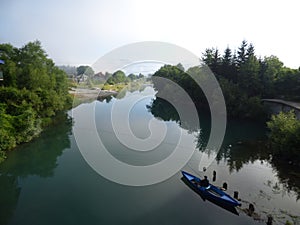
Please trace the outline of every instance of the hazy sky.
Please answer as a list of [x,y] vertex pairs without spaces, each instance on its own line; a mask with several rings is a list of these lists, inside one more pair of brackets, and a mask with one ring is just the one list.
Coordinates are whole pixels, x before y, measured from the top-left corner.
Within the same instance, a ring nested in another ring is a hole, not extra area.
[[29,41],[40,40],[47,53],[58,64],[68,64],[72,65],[87,64],[93,64],[99,57],[113,49],[123,45],[139,41],[162,41],[172,43],[188,49],[199,56],[207,47],[218,47],[222,52],[227,45],[232,48],[238,47],[244,38],[255,45],[257,54],[263,56],[276,55],[289,67],[296,68],[300,66],[299,54],[300,50],[300,36],[299,27],[300,17],[298,0],[292,1],[288,0],[284,1],[253,0],[249,1],[235,0],[211,0],[201,1],[183,0],[179,1],[171,0],[123,0],[94,0],[88,1],[64,0],[0,0],[0,43],[9,42],[19,47]]

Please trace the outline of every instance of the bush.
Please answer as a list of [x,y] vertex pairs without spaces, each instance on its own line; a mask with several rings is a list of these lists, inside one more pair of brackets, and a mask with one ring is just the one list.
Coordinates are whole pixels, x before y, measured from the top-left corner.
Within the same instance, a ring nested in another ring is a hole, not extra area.
[[[5,93],[9,96],[13,97],[13,99],[5,98],[7,99],[2,99],[2,103],[0,103],[0,122],[1,126],[0,131],[0,151],[9,150],[15,147],[17,144],[30,141],[34,137],[38,135],[41,131],[41,119],[37,115],[36,111],[31,107],[32,103],[27,103],[25,100],[21,101],[22,97],[23,99],[24,90],[19,90],[12,88],[0,88],[0,93]],[[11,91],[12,95],[9,95],[9,91]]]
[[0,163],[4,161],[6,159],[6,155],[5,152],[0,150]]
[[270,130],[270,134],[269,136],[270,140],[274,153],[281,156],[285,156],[291,158],[295,156],[300,156],[299,148],[300,144],[300,121],[296,117],[294,111],[287,112],[281,112],[277,115],[272,115],[271,121],[267,122],[267,125]]

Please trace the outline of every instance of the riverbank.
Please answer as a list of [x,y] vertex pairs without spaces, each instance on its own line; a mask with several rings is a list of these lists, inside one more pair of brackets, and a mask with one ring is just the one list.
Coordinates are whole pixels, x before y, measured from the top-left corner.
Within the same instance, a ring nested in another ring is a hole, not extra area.
[[132,82],[126,83],[108,84],[95,85],[94,87],[82,86],[78,86],[73,88],[69,90],[69,94],[73,97],[73,107],[75,107],[82,103],[86,102],[90,102],[97,99],[100,100],[110,96],[114,96],[119,95],[118,97],[124,96],[120,93],[126,93],[126,91],[131,91],[129,92],[138,91],[142,91],[145,87],[150,86],[152,86],[152,83],[144,79],[140,79]]
[[103,98],[114,95],[118,94],[118,92],[117,91],[109,90],[102,90],[99,88],[78,88],[74,88],[70,90],[69,91],[69,92],[73,98],[73,107],[85,102],[89,102],[95,100],[99,98]]

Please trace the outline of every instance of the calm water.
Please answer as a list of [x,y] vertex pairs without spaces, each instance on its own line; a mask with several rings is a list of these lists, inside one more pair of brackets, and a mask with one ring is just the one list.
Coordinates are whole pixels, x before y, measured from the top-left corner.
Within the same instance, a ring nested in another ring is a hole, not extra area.
[[[77,122],[62,118],[57,124],[49,128],[38,138],[32,142],[24,145],[9,153],[8,158],[0,167],[0,224],[28,224],[32,225],[57,224],[154,224],[258,224],[264,222],[268,214],[273,214],[277,223],[288,220],[295,222],[300,214],[299,188],[297,181],[299,175],[284,172],[290,170],[273,164],[266,156],[257,142],[253,145],[253,140],[264,139],[264,125],[241,121],[230,121],[228,127],[222,150],[205,173],[211,181],[213,169],[218,173],[214,184],[221,186],[225,180],[228,184],[228,193],[232,195],[234,191],[238,191],[243,204],[238,211],[240,215],[235,215],[212,203],[203,200],[180,180],[181,176],[179,172],[170,178],[157,184],[139,187],[126,186],[115,183],[104,178],[97,173],[87,164],[78,148],[72,128]],[[99,101],[78,106],[77,110],[82,110],[82,118],[86,117],[85,111],[89,110],[91,106],[95,107],[96,127],[105,146],[111,150],[111,154],[116,158],[130,164],[139,166],[152,164],[167,157],[172,151],[172,147],[180,132],[185,132],[193,126],[180,126],[172,110],[159,110],[153,106],[158,103],[152,101],[154,93],[150,87],[145,89],[152,95],[147,97],[135,104],[130,113],[130,126],[133,133],[140,138],[145,138],[151,134],[147,124],[151,120],[158,120],[164,123],[168,132],[162,145],[156,148],[156,152],[140,153],[124,147],[112,134],[112,127],[109,120],[110,111],[114,103],[129,104],[130,95],[142,95],[138,92],[128,93],[124,98]],[[242,208],[247,208],[249,203],[253,203],[260,221],[255,220],[244,213]],[[205,129],[208,129],[209,118],[204,112],[200,119],[205,139]],[[199,172],[188,163],[183,169],[195,174],[205,175]],[[93,143],[86,142],[86,148],[92,148]],[[89,130],[81,136],[88,139]],[[117,122],[122,123],[122,118],[117,118]],[[200,141],[194,135],[195,143]]]

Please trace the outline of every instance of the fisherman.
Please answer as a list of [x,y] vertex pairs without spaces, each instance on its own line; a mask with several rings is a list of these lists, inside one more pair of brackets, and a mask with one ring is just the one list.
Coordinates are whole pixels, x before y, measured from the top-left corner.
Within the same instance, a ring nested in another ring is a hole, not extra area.
[[209,179],[208,181],[207,176],[204,176],[204,179],[200,181],[200,186],[203,187],[208,187],[209,185]]

